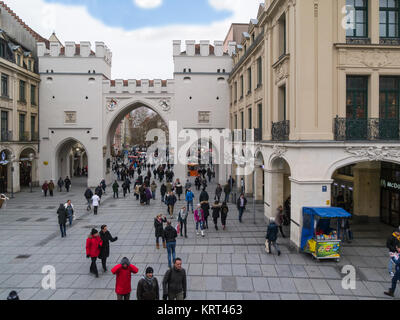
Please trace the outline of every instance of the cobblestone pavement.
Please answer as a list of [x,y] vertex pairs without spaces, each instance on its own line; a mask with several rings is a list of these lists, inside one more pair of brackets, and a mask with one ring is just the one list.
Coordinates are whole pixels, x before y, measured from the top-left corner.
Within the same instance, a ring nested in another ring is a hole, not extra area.
[[[101,224],[107,224],[113,236],[118,236],[119,240],[111,245],[111,255],[108,261],[109,269],[119,262],[125,255],[139,268],[140,274],[133,277],[132,288],[136,288],[146,266],[152,266],[160,282],[167,268],[167,255],[165,249],[156,250],[153,223],[154,217],[159,213],[166,213],[166,206],[161,203],[158,188],[157,200],[147,207],[140,206],[132,194],[125,199],[112,199],[110,186],[96,217],[86,212],[83,181],[75,178],[70,194],[56,192],[55,198],[44,198],[39,189],[20,193],[0,211],[0,300],[4,300],[11,290],[17,290],[21,299],[42,300],[109,300],[116,299],[114,291],[115,279],[110,272],[104,274],[98,262],[100,278],[96,279],[89,272],[90,263],[85,254],[85,241],[92,227],[100,228]],[[256,225],[253,221],[252,202],[250,198],[243,225],[239,223],[235,206],[231,204],[226,231],[215,231],[210,218],[206,238],[196,236],[192,219],[188,224],[188,239],[177,238],[177,256],[183,258],[183,266],[188,272],[188,300],[235,300],[258,299],[267,300],[290,299],[384,299],[384,290],[389,288],[391,280],[386,269],[388,262],[385,240],[392,229],[383,226],[360,225],[354,227],[355,241],[350,245],[345,245],[340,263],[329,261],[316,262],[308,256],[291,249],[288,240],[280,238],[278,242],[282,251],[281,257],[266,254],[264,248],[266,226],[261,205],[256,205]],[[59,205],[68,199],[73,201],[78,218],[67,232],[67,238],[61,239],[56,212]],[[357,269],[357,290],[344,290],[341,285],[342,279],[341,268],[349,263]],[[56,269],[57,290],[45,290],[40,287],[44,276],[41,272],[44,265],[53,265]],[[214,195],[215,185],[210,185],[208,190],[212,199]],[[176,207],[184,205],[182,200]]]

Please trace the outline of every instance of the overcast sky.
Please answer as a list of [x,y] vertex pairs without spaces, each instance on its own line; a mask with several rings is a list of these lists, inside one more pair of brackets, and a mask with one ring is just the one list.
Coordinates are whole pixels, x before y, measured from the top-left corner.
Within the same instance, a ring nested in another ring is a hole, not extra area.
[[95,41],[104,41],[113,53],[113,67],[112,78],[117,79],[169,79],[173,77],[172,40],[204,40],[224,40],[231,23],[235,22],[248,23],[251,18],[256,18],[259,5],[264,0],[109,0],[5,0],[6,4],[24,21],[33,29],[47,39],[54,30],[61,42],[70,41],[91,41],[93,49]]

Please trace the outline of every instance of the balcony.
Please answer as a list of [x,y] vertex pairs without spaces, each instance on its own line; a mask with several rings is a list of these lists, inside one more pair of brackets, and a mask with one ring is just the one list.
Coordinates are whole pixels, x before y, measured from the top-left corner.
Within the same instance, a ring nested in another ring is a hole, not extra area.
[[30,140],[30,133],[28,132],[20,132],[19,135],[19,142],[29,142]]
[[389,141],[400,140],[400,123],[399,119],[381,119],[377,118],[361,119],[350,119],[338,117],[334,119],[334,139],[337,141]]
[[1,142],[11,142],[13,138],[13,136],[12,131],[2,130],[1,131]]
[[289,120],[285,120],[280,122],[272,123],[272,131],[271,129],[272,139],[274,141],[287,141],[289,140],[290,130],[290,122]]

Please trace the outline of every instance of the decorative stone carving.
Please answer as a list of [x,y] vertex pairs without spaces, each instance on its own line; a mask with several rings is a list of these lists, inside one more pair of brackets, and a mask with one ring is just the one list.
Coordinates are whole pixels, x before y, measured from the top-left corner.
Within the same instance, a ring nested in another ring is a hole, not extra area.
[[398,147],[347,147],[346,152],[351,154],[359,158],[367,158],[371,161],[381,161],[385,159],[392,158],[400,158],[400,148]]
[[389,66],[395,66],[400,67],[400,52],[391,50],[371,49],[363,49],[361,50],[339,50],[340,56],[339,60],[341,65],[352,66],[361,66],[373,68],[381,68]]
[[288,78],[289,74],[288,69],[288,59],[283,59],[275,68],[276,77],[275,82],[276,84],[283,80],[284,79]]
[[118,100],[114,98],[112,98],[108,100],[107,104],[107,108],[109,111],[113,111],[117,108],[118,104]]
[[282,146],[276,145],[273,147],[273,151],[271,157],[272,158],[279,158],[283,157],[286,153],[287,152],[287,148]]
[[160,108],[165,112],[169,112],[171,109],[170,101],[165,99],[161,100],[160,99],[159,104]]

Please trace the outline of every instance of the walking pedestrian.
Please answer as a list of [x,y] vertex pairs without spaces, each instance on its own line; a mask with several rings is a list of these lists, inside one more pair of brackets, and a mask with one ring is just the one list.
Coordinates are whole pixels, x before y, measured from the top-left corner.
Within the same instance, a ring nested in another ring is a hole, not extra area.
[[212,214],[213,220],[215,227],[216,231],[218,231],[218,220],[220,216],[221,206],[218,201],[215,201],[214,205],[212,207]]
[[183,231],[184,229],[185,238],[187,238],[187,223],[188,211],[187,211],[185,206],[179,210],[178,217],[178,221],[180,224],[180,234],[182,238],[183,236]]
[[55,187],[53,180],[51,180],[48,186],[49,192],[51,197],[55,196],[54,195],[54,191]]
[[395,273],[392,279],[392,286],[389,290],[388,292],[384,292],[384,294],[390,296],[390,297],[394,297],[394,294],[397,286],[397,282],[400,281],[400,248],[399,244],[396,248],[396,253],[391,253],[390,255],[392,260],[395,265]]
[[113,238],[111,234],[108,230],[108,229],[107,225],[103,225],[102,227],[101,225],[100,237],[103,243],[100,250],[99,259],[101,259],[102,263],[103,271],[107,273],[107,258],[109,257],[110,253],[110,242],[114,242],[118,240],[118,237]]
[[42,186],[42,190],[44,194],[45,197],[47,197],[47,193],[49,188],[48,182],[46,180]]
[[179,257],[174,260],[174,266],[167,271],[164,276],[163,281],[163,300],[180,300],[182,301],[186,299],[187,286],[187,282],[186,271],[182,267],[182,261]]
[[69,192],[71,187],[72,183],[69,177],[67,176],[65,180],[64,179],[64,184],[67,191],[68,192]]
[[160,237],[162,240],[164,249],[166,249],[166,244],[164,234],[164,223],[168,222],[167,221],[166,217],[161,214],[160,214],[155,218],[154,223],[155,232],[156,242],[156,248],[159,249],[160,249],[159,240]]
[[279,206],[277,210],[275,218],[275,222],[279,229],[283,238],[285,238],[285,236],[283,232],[283,206]]
[[71,201],[72,200],[68,200],[64,207],[66,211],[68,220],[69,220],[69,225],[72,226],[72,222],[74,219],[74,207]]
[[87,211],[90,211],[91,209],[91,203],[93,195],[93,193],[91,189],[89,188],[87,188],[84,194],[85,197],[87,201],[88,206],[87,207]]
[[226,223],[227,217],[229,210],[229,209],[226,202],[224,202],[221,207],[221,221],[223,228],[223,230],[226,230]]
[[268,250],[268,254],[272,254],[271,249],[271,245],[274,247],[278,254],[279,257],[281,254],[281,252],[277,244],[278,230],[278,226],[275,222],[275,219],[271,217],[269,225],[267,229],[266,242],[266,250]]
[[183,192],[183,187],[179,179],[177,179],[175,185],[175,191],[178,197],[178,200],[181,201],[181,196]]
[[166,198],[165,203],[168,207],[168,212],[170,216],[170,218],[173,218],[174,212],[174,207],[177,201],[177,199],[172,190]]
[[58,217],[58,221],[60,226],[61,236],[62,238],[66,237],[66,230],[67,214],[65,209],[64,204],[60,204],[59,208],[57,211]]
[[175,255],[176,243],[177,233],[176,228],[172,227],[172,223],[171,221],[167,221],[167,226],[164,231],[164,235],[167,249],[168,257],[168,265],[170,269],[172,266],[172,261],[175,260]]
[[165,197],[167,190],[166,186],[163,182],[160,189],[161,197],[161,201],[165,203]]
[[218,184],[216,189],[215,192],[215,196],[214,200],[218,201],[219,204],[221,202],[221,198],[222,192],[223,191],[221,186],[222,185]]
[[225,202],[228,203],[230,194],[231,192],[231,187],[229,183],[225,185],[224,188],[225,198]]
[[[399,227],[399,231],[396,231],[388,238],[387,243],[386,245],[389,250],[389,255],[391,255],[397,253],[397,247],[400,247],[400,229]],[[393,261],[392,257],[390,257],[388,268],[389,273],[392,277],[394,276],[393,269],[393,265],[395,264]]]
[[94,211],[94,215],[97,215],[98,214],[98,210],[100,203],[101,200],[99,196],[95,194],[96,195],[93,195],[91,199]]
[[204,201],[202,202],[201,203],[201,207],[204,213],[204,229],[209,229],[208,226],[208,220],[210,213],[210,206],[208,201]]
[[200,203],[207,201],[209,201],[209,196],[205,188],[204,188],[200,194],[200,195],[199,199]]
[[153,196],[152,197],[152,193],[149,187],[147,187],[145,188],[146,198],[146,205],[150,205],[150,202]]
[[99,276],[98,271],[96,263],[98,257],[100,253],[100,249],[102,245],[102,241],[97,230],[93,228],[86,242],[86,252],[87,258],[91,258],[91,260],[90,273],[94,274],[97,279]]
[[195,211],[194,212],[194,219],[196,226],[196,234],[199,235],[199,226],[200,228],[200,229],[202,237],[205,237],[204,230],[204,220],[205,220],[204,216],[204,212],[201,208],[201,206],[199,203]]
[[145,300],[150,301],[159,300],[159,286],[157,278],[153,277],[154,271],[152,267],[148,267],[145,272],[146,272],[145,276],[139,281],[137,288],[137,300]]
[[103,190],[100,184],[97,188],[96,186],[95,193],[95,194],[99,196],[100,200],[101,199],[103,194]]
[[102,189],[102,191],[105,195],[106,193],[106,189],[107,185],[106,187],[106,181],[103,179],[100,184],[100,185]]
[[116,199],[114,198],[119,198],[119,194],[118,193],[119,189],[119,185],[116,179],[112,187],[113,189],[113,198]]
[[64,182],[62,178],[60,177],[57,183],[59,190],[59,192],[62,192],[62,187],[64,186]]
[[117,300],[119,301],[123,300],[128,301],[130,300],[130,295],[132,290],[131,286],[132,274],[136,274],[140,271],[137,267],[131,264],[128,258],[124,257],[121,261],[121,263],[115,266],[111,271],[112,273],[116,275],[116,284],[115,291],[117,295]]
[[185,185],[185,195],[187,194],[188,190],[190,190],[192,186],[191,182],[190,182],[188,178],[187,181]]
[[190,210],[190,206],[192,207],[191,212],[192,210],[192,214],[194,210],[193,203],[195,197],[193,191],[192,193],[191,188],[189,188],[186,194],[187,210],[188,211]]
[[240,198],[237,201],[237,208],[239,212],[239,222],[242,223],[242,220],[243,214],[246,208],[247,203],[247,199],[245,198],[244,194],[241,194]]
[[128,194],[128,185],[126,181],[122,184],[123,194],[123,195],[125,199],[127,192]]
[[156,195],[157,185],[155,181],[153,181],[150,187],[152,195],[152,199],[155,200],[156,200]]

